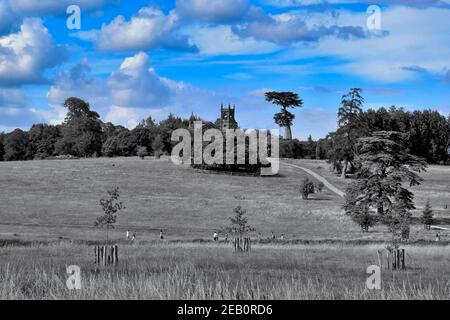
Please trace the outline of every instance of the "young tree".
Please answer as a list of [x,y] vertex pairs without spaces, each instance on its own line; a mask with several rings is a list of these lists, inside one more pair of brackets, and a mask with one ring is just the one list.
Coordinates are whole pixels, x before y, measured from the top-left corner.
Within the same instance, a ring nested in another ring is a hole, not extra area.
[[117,215],[119,211],[125,208],[125,207],[121,201],[119,201],[120,194],[119,193],[119,189],[120,188],[116,187],[112,190],[107,190],[108,198],[104,199],[104,198],[100,200],[100,204],[104,213],[103,216],[97,218],[94,224],[97,227],[106,227],[106,241],[108,244],[109,238],[109,229],[114,227],[117,220]]
[[409,234],[410,210],[414,209],[413,194],[405,187],[419,185],[422,180],[417,173],[425,169],[426,165],[424,160],[408,153],[404,141],[406,136],[398,132],[390,132],[383,131],[373,133],[372,136],[358,139],[357,146],[358,155],[357,160],[359,169],[356,180],[349,187],[344,208],[349,216],[353,215],[358,208],[367,208],[376,212],[380,221],[388,226],[394,238],[400,234],[405,238]]
[[284,138],[291,141],[292,137],[291,127],[296,116],[289,111],[288,110],[289,108],[302,107],[304,102],[299,98],[298,94],[291,92],[265,92],[266,101],[270,102],[281,107],[281,111],[274,116],[275,123],[281,127],[285,127],[285,131]]
[[427,200],[420,220],[426,230],[430,230],[431,226],[434,222],[433,215],[433,211],[429,200]]
[[248,224],[248,220],[245,216],[246,212],[239,204],[234,210],[235,216],[230,218],[231,225],[229,227],[223,228],[222,232],[230,234],[237,236],[240,240],[247,234],[250,232],[252,232],[256,230]]
[[312,194],[315,192],[315,188],[314,183],[307,178],[305,179],[304,179],[300,188],[300,192],[302,196],[302,199],[307,200],[310,194]]

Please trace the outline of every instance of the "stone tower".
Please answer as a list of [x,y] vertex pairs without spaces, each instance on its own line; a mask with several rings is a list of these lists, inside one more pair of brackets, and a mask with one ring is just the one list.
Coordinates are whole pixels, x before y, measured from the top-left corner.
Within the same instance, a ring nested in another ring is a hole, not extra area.
[[217,118],[216,124],[220,129],[220,130],[224,131],[228,129],[239,129],[238,124],[235,119],[235,106],[228,105],[228,107],[224,107],[222,103],[221,108],[221,116],[218,120]]

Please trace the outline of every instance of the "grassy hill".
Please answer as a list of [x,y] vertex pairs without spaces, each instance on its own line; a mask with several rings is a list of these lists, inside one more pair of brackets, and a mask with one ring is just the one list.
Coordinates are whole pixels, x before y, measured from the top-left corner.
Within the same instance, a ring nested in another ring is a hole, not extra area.
[[[341,211],[343,199],[327,190],[320,194],[313,195],[311,200],[302,200],[299,193],[300,181],[308,175],[301,170],[282,165],[279,177],[251,177],[211,174],[199,172],[187,167],[173,165],[169,159],[155,160],[151,159],[123,158],[101,159],[61,160],[17,162],[0,162],[0,239],[27,239],[42,240],[63,238],[86,240],[104,239],[104,232],[92,227],[95,218],[102,213],[98,201],[106,195],[106,190],[116,186],[120,187],[121,199],[127,208],[119,218],[113,238],[123,238],[126,228],[136,232],[139,240],[156,239],[160,229],[164,229],[167,238],[185,240],[200,239],[210,239],[214,230],[227,225],[234,207],[240,204],[248,213],[249,221],[265,239],[273,232],[278,236],[284,234],[286,239],[356,239],[367,238],[374,239],[383,237],[384,228],[378,227],[370,234],[361,234],[359,230]],[[441,216],[449,213],[442,206],[447,201],[450,188],[450,168],[432,167],[424,176],[426,180],[421,188],[416,188],[418,207],[422,206],[426,198],[430,198]],[[345,183],[331,174],[325,161],[294,161],[321,174],[343,190]],[[426,235],[418,225],[411,235],[417,238],[432,238],[433,231]],[[242,201],[236,200],[236,196],[245,197]]]

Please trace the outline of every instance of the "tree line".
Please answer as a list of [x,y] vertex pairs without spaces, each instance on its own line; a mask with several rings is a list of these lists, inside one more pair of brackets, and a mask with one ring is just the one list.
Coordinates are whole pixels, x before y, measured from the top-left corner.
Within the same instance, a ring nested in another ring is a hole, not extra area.
[[0,133],[0,160],[9,161],[44,159],[60,156],[87,157],[104,157],[145,155],[152,154],[157,156],[171,152],[172,147],[171,136],[172,131],[179,128],[188,128],[191,119],[183,119],[172,114],[158,124],[150,117],[138,124],[134,129],[130,130],[122,126],[102,122],[98,113],[90,109],[89,103],[73,97],[66,100],[64,104],[68,112],[64,121],[61,125],[39,124],[33,125],[29,131],[17,129],[8,134]]
[[[291,158],[328,159],[332,165],[332,169],[344,176],[355,171],[355,145],[358,138],[370,136],[375,131],[394,131],[404,133],[407,150],[411,154],[424,158],[428,163],[447,164],[450,160],[448,152],[450,145],[450,116],[446,118],[437,111],[427,110],[410,112],[396,107],[363,110],[364,102],[361,89],[353,87],[342,99],[338,114],[338,129],[330,133],[323,139],[316,141],[310,136],[306,142],[291,138],[290,128],[295,117],[288,109],[302,106],[303,102],[296,93],[288,92],[266,92],[266,100],[280,106],[280,112],[274,115],[274,122],[286,129],[285,136],[280,142],[280,158]],[[91,109],[89,103],[73,97],[66,100],[64,106],[69,110],[62,125],[36,124],[28,131],[17,129],[8,134],[0,133],[0,161],[11,161],[37,159],[44,159],[56,156],[92,157],[99,156],[139,156],[168,154],[172,151],[171,132],[179,128],[189,128],[190,123],[201,118],[192,115],[189,119],[183,119],[172,114],[157,124],[150,116],[131,130],[122,126],[102,122],[99,115]],[[215,124],[206,121],[211,127]]]
[[[334,171],[340,173],[344,177],[349,173],[355,173],[356,142],[359,138],[371,136],[374,132],[385,131],[393,131],[405,134],[404,141],[407,152],[424,159],[431,164],[448,164],[450,160],[449,154],[450,146],[450,116],[446,117],[437,111],[429,109],[425,110],[407,111],[403,108],[394,106],[389,108],[381,107],[377,110],[373,109],[363,110],[364,100],[361,88],[353,88],[342,97],[337,116],[338,129],[330,133],[323,139],[314,141],[310,135],[307,141],[300,141],[296,139],[289,139],[285,137],[280,143],[280,157],[285,158],[296,158],[325,159],[329,160]],[[276,121],[281,116],[277,114],[274,119],[282,128],[292,124],[293,117],[287,116],[284,122]],[[296,105],[301,106],[301,101],[295,93],[289,93],[297,97]],[[290,101],[295,101],[294,97],[290,96]]]

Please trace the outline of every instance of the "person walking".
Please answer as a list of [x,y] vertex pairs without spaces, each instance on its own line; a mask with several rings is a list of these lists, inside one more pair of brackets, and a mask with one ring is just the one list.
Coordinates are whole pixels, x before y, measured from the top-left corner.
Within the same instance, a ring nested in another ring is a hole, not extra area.
[[130,240],[130,232],[128,229],[126,232],[126,239],[129,240]]
[[160,232],[160,236],[159,234],[160,240],[162,240],[164,239],[163,231],[161,228]]
[[216,232],[215,231],[213,235],[213,239],[216,243],[218,240],[218,233]]

